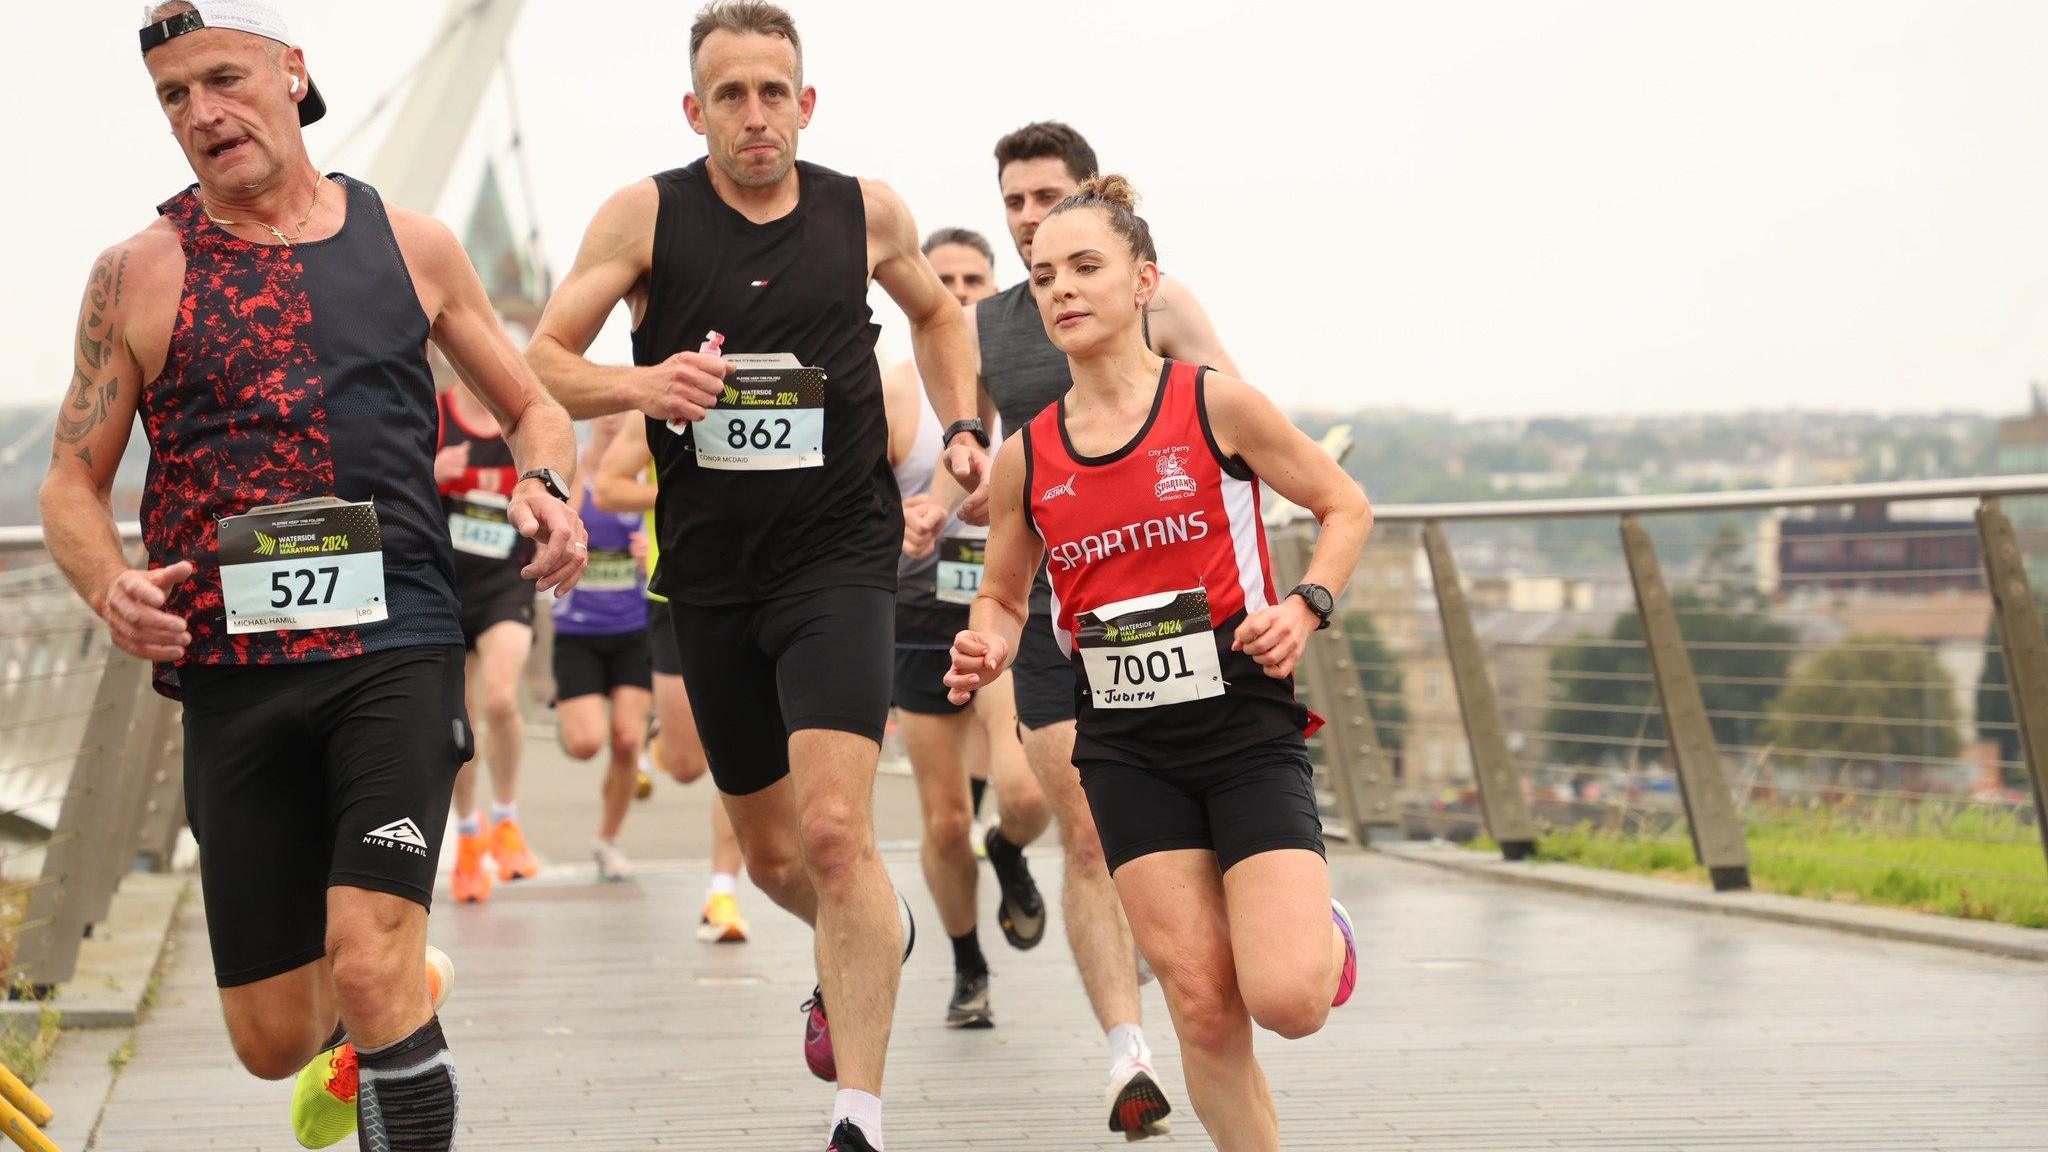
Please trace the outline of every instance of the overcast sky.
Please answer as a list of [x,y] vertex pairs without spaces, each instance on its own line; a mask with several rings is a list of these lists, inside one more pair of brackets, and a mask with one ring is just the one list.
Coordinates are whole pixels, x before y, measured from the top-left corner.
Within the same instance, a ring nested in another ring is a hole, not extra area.
[[[990,150],[997,135],[1034,118],[1067,118],[1140,187],[1167,270],[1194,286],[1247,375],[1288,408],[1406,406],[1470,415],[1716,411],[1761,407],[2013,410],[2048,357],[2048,3],[1896,0],[1423,0],[1280,4],[1115,0],[1057,6],[1040,25],[1018,4],[793,0],[820,106],[799,154],[820,164],[894,183],[926,230],[947,223],[984,229],[997,244],[1003,284],[1022,274],[1003,227]],[[0,219],[12,222],[0,299],[0,403],[55,402],[67,377],[76,300],[94,254],[147,223],[154,204],[190,182],[136,57],[136,0],[16,5],[1,52],[13,138]],[[593,208],[615,186],[702,155],[680,112],[692,0],[531,0],[510,46],[545,244],[563,269]],[[430,0],[280,0],[333,111],[308,133],[316,163],[363,173],[377,134],[338,156],[338,142],[426,46],[441,7]],[[502,94],[492,93],[440,213],[460,226],[479,160],[510,137]],[[624,329],[614,323],[596,353],[626,360]],[[878,302],[896,356],[907,350],[900,317]]]

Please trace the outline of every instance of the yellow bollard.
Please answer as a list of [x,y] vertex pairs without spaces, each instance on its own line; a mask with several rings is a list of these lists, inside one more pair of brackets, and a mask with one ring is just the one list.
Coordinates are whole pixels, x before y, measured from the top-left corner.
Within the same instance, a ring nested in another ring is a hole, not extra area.
[[9,1069],[0,1064],[0,1096],[15,1107],[33,1124],[38,1127],[48,1126],[53,1115],[52,1109]]
[[61,1152],[12,1102],[0,1097],[0,1132],[4,1132],[23,1152]]

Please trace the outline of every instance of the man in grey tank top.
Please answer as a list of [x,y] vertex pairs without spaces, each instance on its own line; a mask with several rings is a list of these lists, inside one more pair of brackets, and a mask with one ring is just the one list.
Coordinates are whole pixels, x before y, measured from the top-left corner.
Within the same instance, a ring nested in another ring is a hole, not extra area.
[[[1070,664],[1057,648],[1050,624],[1050,588],[1041,572],[1012,672],[1026,753],[1059,822],[1065,859],[1063,909],[1069,942],[1100,1025],[1108,1036],[1113,1062],[1107,1098],[1112,1128],[1136,1139],[1168,1132],[1167,1105],[1158,1093],[1140,1023],[1138,960],[1072,757],[1075,737],[1075,678]],[[976,336],[984,413],[992,402],[1008,432],[1019,429],[1072,388],[1067,361],[1044,331],[1027,279],[983,301],[969,314]],[[1099,170],[1095,154],[1079,133],[1064,123],[1039,121],[1000,138],[994,151],[1008,225],[1022,261],[1029,268],[1031,240],[1049,211]],[[1239,374],[1194,293],[1182,282],[1163,275],[1146,326],[1154,350],[1167,357]]]

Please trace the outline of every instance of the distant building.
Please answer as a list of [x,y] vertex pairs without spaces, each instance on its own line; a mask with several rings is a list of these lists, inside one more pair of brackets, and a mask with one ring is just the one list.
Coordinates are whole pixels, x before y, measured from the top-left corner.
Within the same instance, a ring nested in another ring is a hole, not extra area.
[[[2023,474],[2048,473],[2048,401],[2039,382],[2034,382],[2030,391],[2030,410],[2025,414],[1999,420],[1995,433],[1993,467],[2000,474]],[[2048,563],[2048,497],[2018,497],[2003,501],[2019,540],[2020,547],[2029,567],[2040,573]]]
[[1845,514],[1817,515],[1809,519],[1781,519],[1777,524],[1777,591],[1784,595],[1818,590],[1911,593],[1975,589],[1982,586],[1981,551],[1972,520],[1927,519],[1893,520],[1885,503],[1857,504]]

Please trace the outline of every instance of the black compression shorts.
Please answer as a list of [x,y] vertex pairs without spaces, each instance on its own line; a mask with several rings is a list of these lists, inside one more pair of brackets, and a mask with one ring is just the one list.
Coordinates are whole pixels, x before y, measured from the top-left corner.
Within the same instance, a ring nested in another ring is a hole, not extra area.
[[456,771],[473,750],[464,701],[464,653],[451,645],[402,647],[344,659],[302,664],[183,667],[185,795],[190,826],[201,847],[201,876],[217,982],[222,988],[246,984],[294,969],[324,955],[327,888],[353,887],[394,894],[429,907]]
[[517,578],[515,569],[511,580],[497,579],[461,587],[458,591],[460,603],[460,621],[465,649],[474,650],[478,637],[494,625],[509,621],[532,627],[534,616],[535,593],[533,582]]
[[1110,871],[1142,855],[1178,849],[1213,849],[1222,871],[1255,854],[1291,847],[1325,853],[1311,764],[1300,736],[1285,736],[1207,762],[1164,755],[1148,766],[1087,759],[1077,763]]
[[966,705],[954,705],[949,701],[943,678],[951,666],[951,650],[925,647],[898,647],[895,651],[895,662],[891,701],[900,711],[922,715],[955,715],[965,710]]
[[552,661],[557,700],[568,700],[587,695],[608,695],[614,688],[627,687],[650,690],[652,683],[648,633],[642,629],[611,635],[586,635],[554,633]]
[[680,676],[682,672],[681,656],[678,650],[668,601],[650,599],[648,603],[648,633],[653,672],[661,675]]
[[1077,712],[1077,679],[1070,661],[1060,650],[1053,634],[1051,616],[1045,613],[1034,613],[1027,619],[1010,672],[1013,677],[1019,722],[1026,730],[1038,730],[1058,723],[1075,721]]
[[788,735],[802,729],[846,731],[880,743],[886,726],[892,671],[895,596],[891,591],[862,587],[836,587],[741,605],[697,607],[671,601],[669,611],[690,701],[715,782],[726,795],[748,795],[776,783],[788,774]]

